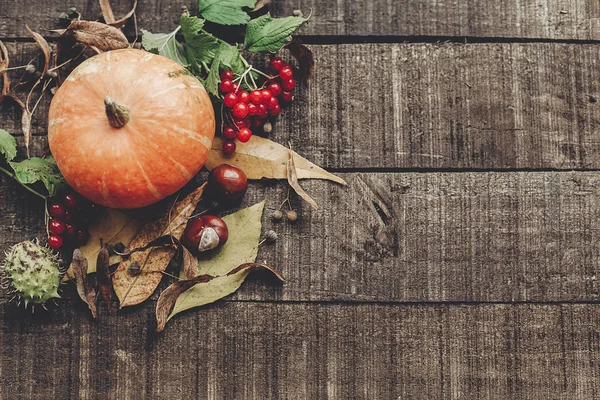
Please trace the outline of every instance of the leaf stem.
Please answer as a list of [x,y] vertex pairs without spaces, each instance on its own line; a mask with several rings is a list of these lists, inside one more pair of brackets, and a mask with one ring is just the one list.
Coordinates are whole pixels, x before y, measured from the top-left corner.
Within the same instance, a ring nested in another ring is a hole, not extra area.
[[2,172],[8,176],[13,179],[18,183],[24,188],[30,192],[34,194],[44,200],[47,200],[47,196],[43,195],[32,188],[21,182],[18,179],[14,173],[2,167],[0,167],[0,172]]

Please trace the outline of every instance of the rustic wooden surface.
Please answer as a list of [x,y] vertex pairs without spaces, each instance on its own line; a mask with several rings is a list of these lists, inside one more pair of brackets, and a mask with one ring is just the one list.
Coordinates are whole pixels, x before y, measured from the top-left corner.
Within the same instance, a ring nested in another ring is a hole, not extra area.
[[[264,226],[279,232],[277,244],[261,247],[258,258],[275,266],[287,279],[283,287],[257,276],[224,301],[174,317],[163,334],[155,335],[154,307],[157,296],[142,306],[120,311],[101,305],[99,322],[92,321],[70,287],[65,287],[60,307],[32,315],[9,304],[0,305],[0,399],[595,399],[600,397],[600,177],[600,3],[595,0],[519,1],[451,0],[306,1],[273,0],[273,12],[278,15],[313,8],[313,18],[301,35],[314,49],[318,68],[310,86],[300,86],[296,102],[275,125],[274,140],[291,143],[298,153],[339,174],[350,184],[344,188],[327,182],[307,181],[304,186],[323,208],[316,212],[293,198],[302,218],[297,225],[275,224],[265,217]],[[97,1],[0,1],[0,39],[6,42],[15,64],[26,63],[36,51],[25,33],[24,23],[41,30],[58,28],[56,15],[73,4],[89,19],[100,17]],[[0,251],[25,238],[44,236],[42,204],[5,177],[0,177]],[[181,6],[178,2],[139,1],[138,26],[154,31],[172,30]],[[267,198],[267,214],[286,198],[284,182],[253,183],[243,206]],[[45,152],[45,101],[34,123],[34,154]],[[14,133],[22,145],[18,121],[10,111],[1,111],[1,127]],[[117,14],[126,11],[129,1],[113,1]]]

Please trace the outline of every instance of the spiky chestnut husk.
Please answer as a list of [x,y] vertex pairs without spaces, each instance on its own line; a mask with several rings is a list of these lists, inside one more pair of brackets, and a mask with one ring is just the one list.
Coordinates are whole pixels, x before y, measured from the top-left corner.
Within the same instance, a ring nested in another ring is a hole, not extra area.
[[4,282],[8,285],[18,302],[23,302],[26,308],[29,304],[36,305],[43,305],[49,300],[53,298],[60,298],[58,291],[58,287],[60,282],[61,272],[57,258],[49,248],[40,245],[35,241],[24,241],[13,246],[6,254],[5,262],[2,268]]

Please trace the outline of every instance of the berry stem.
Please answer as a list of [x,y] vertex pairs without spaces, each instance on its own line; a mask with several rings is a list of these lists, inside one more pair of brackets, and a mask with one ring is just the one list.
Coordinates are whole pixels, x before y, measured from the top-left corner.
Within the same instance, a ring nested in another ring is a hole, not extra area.
[[263,72],[250,66],[252,71],[253,71],[261,75],[262,75],[269,80],[273,79],[278,77],[280,75],[273,76],[266,74]]
[[47,200],[47,196],[44,195],[38,192],[32,188],[21,182],[17,179],[15,174],[4,168],[0,167],[0,172],[2,172],[13,179],[18,183],[24,188],[42,199]]

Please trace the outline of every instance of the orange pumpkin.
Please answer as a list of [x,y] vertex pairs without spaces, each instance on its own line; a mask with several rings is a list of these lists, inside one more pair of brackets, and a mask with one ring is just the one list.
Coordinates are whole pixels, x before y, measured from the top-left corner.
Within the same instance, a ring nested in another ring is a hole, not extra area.
[[134,49],[125,49],[106,52],[86,60],[73,71],[57,91],[50,105],[48,131],[49,146],[59,168],[69,185],[82,195],[95,203],[114,208],[136,208],[151,204],[179,190],[199,171],[206,161],[215,133],[215,117],[211,101],[202,84],[179,64],[165,57]]

